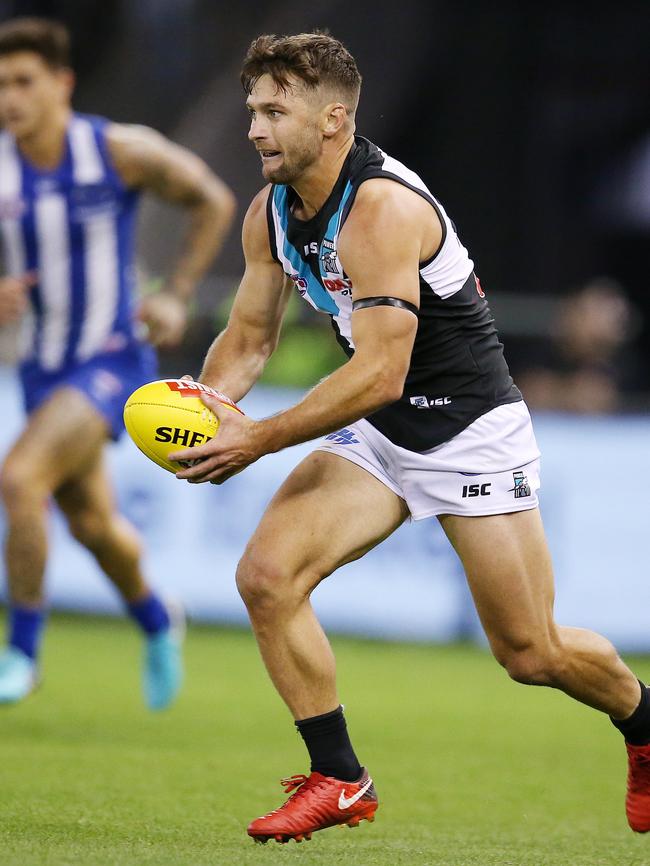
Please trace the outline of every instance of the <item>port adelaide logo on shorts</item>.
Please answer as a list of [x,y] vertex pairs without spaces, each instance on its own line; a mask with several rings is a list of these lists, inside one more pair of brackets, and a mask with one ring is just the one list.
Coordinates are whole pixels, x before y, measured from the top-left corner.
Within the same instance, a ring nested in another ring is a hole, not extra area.
[[531,495],[530,485],[526,475],[521,471],[517,471],[513,473],[514,487],[510,489],[514,494],[514,498],[523,498]]

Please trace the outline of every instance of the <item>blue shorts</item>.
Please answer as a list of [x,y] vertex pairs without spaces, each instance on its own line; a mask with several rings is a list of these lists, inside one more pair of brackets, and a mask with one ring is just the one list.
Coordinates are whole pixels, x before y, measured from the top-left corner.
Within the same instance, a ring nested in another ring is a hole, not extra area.
[[157,372],[156,354],[148,344],[134,343],[119,351],[95,356],[87,361],[56,372],[47,372],[33,363],[28,362],[21,366],[20,373],[25,409],[28,414],[34,411],[59,388],[72,387],[80,390],[106,420],[110,428],[112,438],[117,439],[124,429],[123,412],[124,404],[131,393],[143,384],[156,378]]

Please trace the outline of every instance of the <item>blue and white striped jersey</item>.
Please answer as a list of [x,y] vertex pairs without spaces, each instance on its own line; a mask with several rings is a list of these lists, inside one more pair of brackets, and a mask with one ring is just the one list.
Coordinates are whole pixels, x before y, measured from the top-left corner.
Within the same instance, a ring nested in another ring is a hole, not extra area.
[[72,369],[100,354],[118,352],[135,341],[131,305],[134,282],[134,219],[139,192],[127,188],[118,176],[107,151],[106,132],[108,120],[73,113],[67,131],[65,153],[58,167],[50,171],[39,170],[22,156],[13,137],[6,132],[0,133],[0,230],[3,242],[5,273],[15,276],[34,270],[39,280],[31,291],[31,314],[26,317],[21,350],[23,370],[50,375]]

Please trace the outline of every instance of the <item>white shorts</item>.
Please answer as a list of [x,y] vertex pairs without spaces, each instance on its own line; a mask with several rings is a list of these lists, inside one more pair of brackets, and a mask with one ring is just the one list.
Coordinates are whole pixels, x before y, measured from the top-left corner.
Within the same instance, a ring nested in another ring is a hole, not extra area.
[[492,515],[531,509],[538,506],[540,454],[535,438],[528,409],[523,401],[497,407],[483,415],[450,440],[424,453],[413,452],[395,445],[364,419],[326,437],[317,449],[339,455],[365,469],[405,501],[414,520],[445,514],[468,516]]

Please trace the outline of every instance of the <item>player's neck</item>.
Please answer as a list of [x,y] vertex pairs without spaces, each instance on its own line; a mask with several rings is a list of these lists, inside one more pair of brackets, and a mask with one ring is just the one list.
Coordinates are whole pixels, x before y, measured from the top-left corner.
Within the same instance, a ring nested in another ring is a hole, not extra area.
[[339,176],[344,163],[354,142],[354,136],[350,135],[341,143],[334,145],[335,149],[324,149],[323,154],[315,164],[309,167],[297,182],[291,185],[298,196],[300,203],[293,210],[294,215],[301,220],[311,219],[324,205],[331,193]]
[[37,168],[46,171],[54,169],[61,163],[65,152],[67,128],[72,110],[68,106],[55,109],[44,123],[31,133],[17,139],[17,145],[22,155]]

